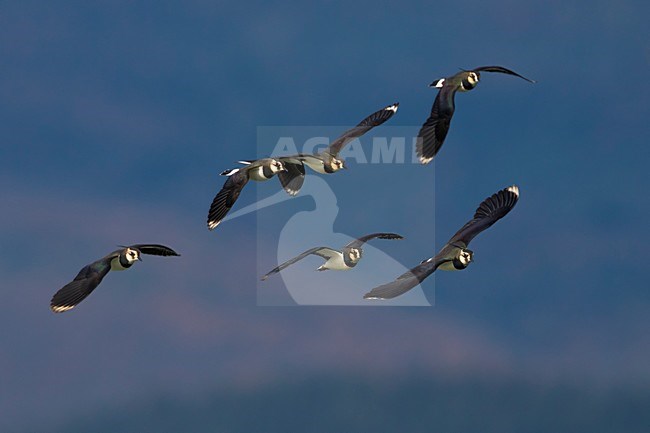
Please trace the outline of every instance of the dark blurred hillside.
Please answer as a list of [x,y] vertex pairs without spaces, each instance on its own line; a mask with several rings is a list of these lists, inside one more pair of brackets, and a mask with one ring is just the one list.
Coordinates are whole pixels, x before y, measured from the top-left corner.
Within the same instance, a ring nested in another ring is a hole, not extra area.
[[219,390],[209,395],[189,398],[166,396],[122,406],[116,406],[71,420],[68,424],[53,431],[58,433],[203,432],[310,432],[314,433],[349,432],[476,432],[489,433],[530,432],[647,433],[650,426],[650,392],[632,388],[601,389],[573,386],[536,386],[524,381],[493,382],[478,380],[431,381],[415,378],[393,383],[387,376],[374,382],[348,377],[317,377],[298,382],[294,380],[269,385],[259,389],[245,391],[228,389]]

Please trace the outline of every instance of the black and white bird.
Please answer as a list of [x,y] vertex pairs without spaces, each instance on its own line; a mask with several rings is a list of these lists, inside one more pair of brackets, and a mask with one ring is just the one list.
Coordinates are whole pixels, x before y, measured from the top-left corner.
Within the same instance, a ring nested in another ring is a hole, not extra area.
[[395,281],[377,287],[364,295],[364,299],[390,299],[405,293],[417,285],[438,269],[452,271],[465,269],[473,260],[473,251],[468,249],[469,244],[473,238],[510,212],[517,202],[519,197],[519,190],[517,186],[513,185],[502,190],[485,199],[478,207],[473,218],[462,227],[435,256],[424,261],[419,265],[398,277]]
[[303,184],[305,175],[305,170],[304,165],[308,166],[313,170],[322,174],[330,174],[338,171],[346,167],[345,162],[339,158],[339,154],[346,145],[355,139],[362,136],[373,128],[382,124],[392,117],[396,112],[400,103],[395,103],[375,112],[364,119],[356,126],[346,131],[329,145],[325,150],[315,154],[301,154],[286,156],[275,157],[283,162],[286,168],[286,172],[280,173],[278,177],[283,187],[288,194],[296,196]]
[[484,66],[469,70],[463,70],[450,77],[438,79],[432,82],[429,86],[440,89],[432,106],[430,115],[419,131],[416,144],[416,154],[422,164],[427,164],[434,158],[442,146],[449,129],[455,106],[454,100],[456,92],[464,92],[472,90],[478,83],[480,79],[480,72],[497,72],[519,77],[529,82],[535,82],[513,71],[500,66]]
[[252,161],[237,161],[245,166],[224,171],[220,174],[228,177],[221,190],[214,198],[209,210],[207,221],[209,230],[215,229],[221,222],[228,212],[232,207],[239,196],[242,190],[249,180],[260,181],[265,181],[270,179],[277,174],[286,171],[284,163],[274,158],[265,158]]
[[310,255],[316,255],[321,257],[327,261],[317,268],[318,271],[333,270],[341,271],[350,270],[355,267],[362,257],[363,251],[361,247],[368,241],[376,238],[381,239],[389,239],[394,240],[403,239],[403,236],[393,233],[375,233],[366,235],[352,241],[343,247],[341,251],[325,247],[316,247],[308,250],[276,267],[261,278],[262,282],[270,276],[281,271],[287,267]]
[[69,283],[55,293],[50,302],[50,308],[53,312],[58,313],[64,312],[73,308],[88,296],[100,283],[110,270],[119,271],[128,269],[137,261],[141,261],[141,254],[164,256],[180,256],[172,249],[163,245],[153,244],[136,244],[119,249],[114,251],[102,258],[82,268],[72,282]]

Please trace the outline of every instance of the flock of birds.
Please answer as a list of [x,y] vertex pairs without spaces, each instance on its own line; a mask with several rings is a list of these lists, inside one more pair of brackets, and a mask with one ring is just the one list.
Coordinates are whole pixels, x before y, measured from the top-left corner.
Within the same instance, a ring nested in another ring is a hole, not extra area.
[[[305,178],[305,165],[317,173],[331,174],[347,167],[338,154],[348,143],[390,119],[397,111],[399,104],[395,103],[384,108],[363,119],[357,126],[346,131],[321,152],[314,154],[299,154],[251,160],[238,161],[243,166],[221,172],[227,179],[210,206],[207,221],[208,229],[213,230],[221,223],[238,198],[242,190],[249,180],[266,181],[277,175],[284,190],[292,197],[299,193]],[[451,271],[466,269],[473,260],[473,252],[468,247],[472,239],[511,211],[519,199],[519,189],[515,184],[497,192],[484,200],[477,209],[472,219],[460,228],[440,250],[436,255],[422,262],[393,281],[376,287],[364,295],[364,299],[390,299],[406,293],[438,269]],[[481,72],[494,72],[512,75],[533,83],[530,79],[501,66],[486,66],[468,70],[462,70],[452,76],[436,80],[429,86],[439,89],[429,116],[419,131],[416,146],[416,153],[422,165],[430,163],[440,150],[447,135],[455,109],[455,94],[472,90],[479,82]],[[88,296],[111,270],[118,271],[129,269],[136,261],[142,261],[142,255],[179,256],[172,248],[158,244],[137,244],[122,247],[83,267],[72,281],[55,293],[51,300],[50,307],[53,312],[60,313],[72,309]],[[316,270],[351,270],[361,260],[363,243],[373,239],[404,239],[400,235],[393,233],[374,233],[356,239],[339,250],[326,247],[316,247],[308,250],[276,267],[261,278],[263,280],[310,255],[321,256],[326,262]]]

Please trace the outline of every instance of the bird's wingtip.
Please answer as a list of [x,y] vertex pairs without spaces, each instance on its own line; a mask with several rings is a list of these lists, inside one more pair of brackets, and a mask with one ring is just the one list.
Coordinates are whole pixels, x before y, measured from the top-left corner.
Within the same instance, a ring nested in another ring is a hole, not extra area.
[[508,186],[507,191],[511,192],[517,196],[518,198],[520,194],[519,192],[519,188],[517,185],[513,185],[509,187]]
[[396,112],[397,111],[399,106],[399,102],[397,102],[391,105],[386,107],[385,110],[390,111]]
[[241,170],[238,168],[234,168],[236,169],[229,169],[225,170],[220,173],[221,176],[231,176],[235,174]]
[[53,313],[62,313],[66,311],[70,310],[74,308],[74,306],[70,306],[66,305],[62,306],[56,305],[50,305],[50,308]]

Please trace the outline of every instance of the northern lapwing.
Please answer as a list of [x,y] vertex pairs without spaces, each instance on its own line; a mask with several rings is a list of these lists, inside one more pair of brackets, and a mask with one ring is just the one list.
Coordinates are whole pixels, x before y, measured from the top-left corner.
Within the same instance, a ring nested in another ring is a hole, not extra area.
[[398,277],[395,281],[377,287],[364,295],[364,299],[390,299],[403,294],[419,284],[426,278],[438,269],[452,271],[465,269],[473,260],[473,251],[468,249],[470,241],[480,233],[488,228],[511,211],[519,199],[519,190],[517,186],[513,185],[502,190],[485,199],[478,207],[473,218],[462,227],[435,256],[424,261],[419,265]]
[[534,81],[506,68],[499,66],[484,66],[469,70],[463,70],[450,77],[438,79],[432,82],[429,86],[440,89],[432,106],[430,115],[419,131],[416,143],[416,154],[422,164],[428,164],[436,155],[442,146],[449,129],[455,106],[454,100],[456,92],[464,92],[472,90],[478,83],[480,79],[480,72],[496,72],[516,76],[534,84]]
[[326,247],[316,247],[308,250],[276,267],[261,278],[262,282],[270,276],[281,271],[287,267],[310,255],[316,255],[321,257],[327,261],[317,268],[318,271],[333,270],[341,271],[350,270],[356,266],[362,257],[363,251],[361,247],[368,241],[376,238],[381,239],[390,239],[392,240],[403,239],[403,236],[393,233],[375,233],[366,235],[352,241],[343,247],[341,251]]
[[209,210],[207,221],[208,230],[214,230],[221,222],[228,212],[232,207],[239,196],[242,190],[249,180],[260,181],[265,181],[270,179],[277,174],[286,171],[284,163],[275,158],[266,158],[252,161],[238,161],[245,166],[238,168],[223,171],[221,175],[228,177],[221,190],[214,198]]
[[109,271],[120,271],[128,269],[137,261],[141,261],[141,254],[164,256],[180,256],[172,249],[163,245],[153,244],[136,244],[119,249],[114,251],[100,259],[82,268],[72,282],[69,283],[55,293],[50,302],[50,308],[53,312],[58,313],[64,312],[73,308],[82,301],[98,286]]
[[322,174],[331,174],[347,167],[344,161],[338,155],[346,145],[355,139],[362,136],[373,128],[382,124],[392,117],[396,112],[400,103],[395,103],[375,112],[364,119],[356,126],[346,131],[334,141],[330,143],[328,147],[322,151],[315,154],[301,154],[275,157],[285,164],[286,172],[280,173],[278,177],[283,187],[288,194],[296,196],[303,184],[305,175],[305,170],[304,165],[308,166],[313,170]]

